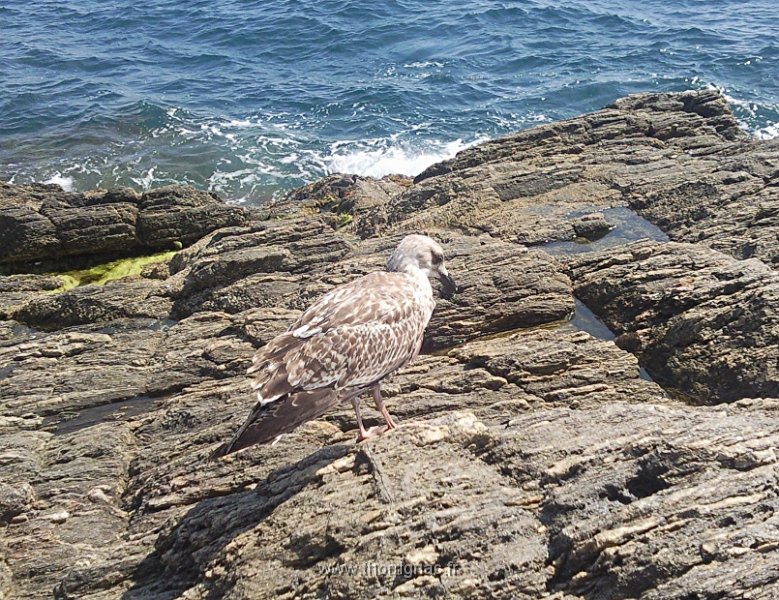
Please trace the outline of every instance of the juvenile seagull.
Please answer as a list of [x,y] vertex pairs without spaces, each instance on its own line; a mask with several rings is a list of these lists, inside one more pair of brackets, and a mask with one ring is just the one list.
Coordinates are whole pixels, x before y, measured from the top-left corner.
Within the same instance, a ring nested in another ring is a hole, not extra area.
[[[442,247],[428,236],[410,235],[404,238],[388,260],[385,271],[371,273],[333,289],[308,308],[290,328],[257,351],[248,372],[258,400],[250,415],[231,440],[217,448],[210,458],[217,458],[259,443],[266,443],[321,415],[341,402],[350,401],[354,407],[361,441],[380,434],[397,426],[384,405],[380,391],[380,381],[412,360],[420,352],[424,332],[435,305],[429,276],[436,276],[442,283],[442,296],[447,297],[454,293],[456,285],[445,269]],[[369,389],[377,406],[387,426],[364,429],[358,397]]]

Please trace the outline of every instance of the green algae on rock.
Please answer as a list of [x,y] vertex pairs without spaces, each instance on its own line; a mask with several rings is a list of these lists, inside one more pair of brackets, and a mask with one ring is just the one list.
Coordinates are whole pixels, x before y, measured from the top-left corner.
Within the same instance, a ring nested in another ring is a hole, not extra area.
[[177,252],[173,250],[156,253],[152,255],[124,258],[93,266],[89,268],[49,274],[57,277],[62,281],[62,285],[55,289],[47,291],[47,293],[54,294],[65,292],[75,287],[88,284],[103,285],[108,282],[132,276],[140,275],[143,269],[149,265],[169,262]]

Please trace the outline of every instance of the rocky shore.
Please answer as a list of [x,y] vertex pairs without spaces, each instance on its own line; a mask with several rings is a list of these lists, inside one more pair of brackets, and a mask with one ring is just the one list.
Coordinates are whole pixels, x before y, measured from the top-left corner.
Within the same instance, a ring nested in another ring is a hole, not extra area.
[[[268,209],[231,206],[187,187],[66,193],[55,185],[0,185],[0,597],[77,599],[346,598],[708,599],[779,598],[779,140],[757,141],[743,133],[723,98],[714,91],[629,96],[596,113],[531,129],[468,149],[414,178],[334,175],[297,190]],[[386,435],[358,446],[350,407],[308,424],[273,446],[259,447],[212,464],[204,459],[242,420],[252,402],[244,374],[252,355],[326,289],[381,267],[401,234],[424,230],[441,241],[461,290],[451,301],[441,300],[428,329],[424,354],[385,385],[388,407],[402,426]]]

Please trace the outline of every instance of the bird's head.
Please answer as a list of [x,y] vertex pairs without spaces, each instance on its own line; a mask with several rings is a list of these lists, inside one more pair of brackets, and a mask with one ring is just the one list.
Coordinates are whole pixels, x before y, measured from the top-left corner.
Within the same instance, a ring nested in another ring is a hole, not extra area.
[[437,242],[428,236],[415,234],[407,236],[403,239],[390,257],[387,263],[387,270],[393,272],[404,272],[409,273],[416,269],[421,271],[428,277],[433,276],[440,280],[442,285],[441,295],[446,298],[452,297],[456,290],[456,284],[449,274],[444,263],[443,249]]

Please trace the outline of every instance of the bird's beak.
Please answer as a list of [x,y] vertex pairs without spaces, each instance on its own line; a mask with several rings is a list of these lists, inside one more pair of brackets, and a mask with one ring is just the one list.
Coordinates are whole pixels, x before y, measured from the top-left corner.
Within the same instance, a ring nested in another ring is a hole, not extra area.
[[450,299],[454,295],[457,290],[457,287],[455,282],[448,272],[445,267],[441,266],[436,272],[439,280],[442,283],[441,296],[446,299]]

